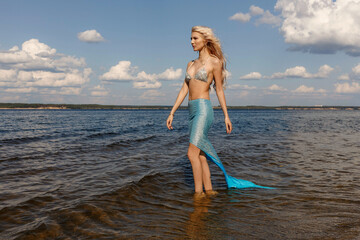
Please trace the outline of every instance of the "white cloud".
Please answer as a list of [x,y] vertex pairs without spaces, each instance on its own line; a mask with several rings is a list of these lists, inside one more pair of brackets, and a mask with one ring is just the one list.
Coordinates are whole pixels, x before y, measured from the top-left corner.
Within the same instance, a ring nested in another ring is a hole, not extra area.
[[126,81],[130,80],[134,80],[136,78],[132,75],[136,68],[132,67],[131,66],[131,62],[129,61],[118,61],[120,62],[116,65],[111,67],[109,71],[103,74],[100,78],[102,80],[126,80]]
[[252,72],[250,73],[240,77],[241,80],[252,80],[259,79],[263,76],[258,72]]
[[314,74],[308,73],[305,67],[301,66],[298,66],[291,68],[286,69],[285,72],[278,72],[273,74],[270,78],[274,79],[291,78],[307,78],[305,79],[312,78],[326,78],[334,69],[328,65],[324,65],[320,67],[318,72]]
[[11,52],[12,51],[18,51],[19,49],[19,47],[15,45],[16,46],[14,46],[8,50]]
[[334,53],[337,51],[344,51],[349,55],[356,56],[360,56],[360,0],[339,0],[335,1],[331,0],[278,0],[274,9],[281,11],[281,15],[284,19],[280,30],[284,37],[286,43],[293,44],[291,50],[315,53]]
[[294,89],[294,92],[299,93],[311,93],[315,91],[314,87],[308,87],[304,85],[299,86],[295,91]]
[[275,26],[279,26],[281,24],[282,20],[279,16],[272,15],[267,9],[261,16],[260,18],[256,20],[255,24],[258,25],[263,24],[267,24]]
[[94,87],[93,86],[91,93],[90,92],[91,96],[100,97],[106,96],[110,93],[109,92],[108,90],[103,87],[105,86],[98,85]]
[[353,74],[358,75],[360,75],[360,64],[358,64],[358,65],[352,68],[352,70]]
[[232,84],[228,86],[227,89],[232,90],[238,89],[247,90],[253,90],[257,88],[255,86],[251,86],[238,84]]
[[91,96],[100,97],[107,96],[108,94],[108,92],[100,91],[92,91],[91,94]]
[[0,98],[0,102],[17,102],[21,99],[20,96],[12,94],[8,96],[5,96],[1,95]]
[[244,23],[250,21],[251,17],[252,16],[248,13],[245,14],[240,12],[235,14],[228,19],[233,20],[239,21]]
[[251,16],[262,15],[264,12],[265,11],[261,8],[257,6],[253,5],[251,6],[249,7],[251,8],[249,8]]
[[328,76],[334,69],[328,65],[324,64],[326,65],[321,66],[319,69],[318,73],[314,74],[313,74],[312,78],[324,78],[328,77]]
[[[56,49],[54,49],[43,43],[39,42],[39,40],[37,39],[31,39],[27,41],[25,41],[22,45],[22,51],[26,52],[27,53],[34,58],[35,57],[46,58],[55,55],[56,51]],[[10,51],[15,51],[13,50],[12,50]]]
[[133,82],[133,87],[139,89],[143,89],[156,88],[160,88],[161,86],[161,82],[157,81],[151,82],[145,81],[141,81],[143,82]]
[[181,68],[175,70],[171,67],[172,68],[167,69],[162,73],[158,74],[157,77],[159,79],[170,80],[174,80],[179,79],[182,75],[182,69],[179,69]]
[[270,77],[273,78],[285,78],[289,77],[294,78],[292,77],[305,78],[309,78],[311,74],[306,71],[305,67],[301,66],[298,66],[291,68],[285,70],[287,71],[283,72],[279,72],[275,73]]
[[59,94],[64,95],[79,95],[81,92],[82,88],[70,87],[62,87],[59,92]]
[[63,72],[36,71],[27,72],[25,71],[19,71],[17,77],[18,81],[14,83],[15,85],[21,83],[20,85],[29,86],[52,87],[80,86],[84,84],[89,81],[89,76],[91,73],[91,68],[86,68],[82,71],[77,69],[73,69],[70,71],[65,73]]
[[86,68],[86,64],[84,59],[57,53],[56,49],[52,48],[44,43],[42,43],[37,39],[30,39],[22,44],[21,50],[19,47],[15,46],[6,51],[0,51],[0,87],[9,88],[4,91],[21,93],[30,92],[35,92],[36,87],[61,87],[65,89],[61,90],[61,88],[58,92],[78,94],[80,91],[69,91],[66,87],[82,86],[90,80],[89,77],[92,72],[91,68]]
[[132,67],[130,61],[120,61],[117,65],[111,67],[109,71],[100,76],[100,79],[104,81],[133,81],[133,87],[138,89],[147,88],[160,88],[162,84],[157,80],[175,80],[180,78],[182,74],[182,69],[178,69],[174,70],[172,66],[163,72],[159,74],[149,74],[143,71],[136,73],[139,67]]
[[347,74],[343,74],[338,77],[339,80],[351,80],[355,81],[360,80],[360,64],[357,65],[353,67],[351,72]]
[[16,93],[27,93],[36,92],[39,90],[36,88],[31,87],[29,88],[9,88],[5,90],[5,92]]
[[266,88],[271,91],[287,91],[287,89],[282,87],[275,84],[271,85],[270,87]]
[[360,93],[360,84],[356,82],[353,82],[350,84],[346,82],[347,83],[337,83],[333,86],[335,86],[335,92],[340,93]]
[[263,9],[257,6],[253,5],[249,7],[249,11],[248,13],[244,13],[240,12],[235,14],[228,19],[231,20],[236,20],[244,23],[250,21],[252,16],[258,16],[260,17],[256,20],[255,25],[266,24],[275,25],[273,26],[278,26],[281,24],[282,20],[279,16],[276,16],[272,14],[269,10],[264,11]]
[[225,77],[226,79],[230,79],[232,75],[231,72],[225,69]]
[[159,97],[165,96],[166,95],[158,90],[147,90],[147,91],[143,93],[140,97],[140,98],[150,100],[154,100],[158,98]]
[[13,69],[6,70],[4,69],[0,69],[0,81],[12,81],[16,76],[16,71]]
[[339,76],[338,79],[339,80],[350,80],[349,75],[347,74],[343,74]]
[[322,89],[317,90],[316,91],[314,87],[309,87],[305,85],[302,85],[300,86],[296,89],[291,92],[298,93],[326,93],[326,90]]
[[98,33],[95,29],[91,30],[87,30],[83,32],[78,33],[78,35],[77,35],[79,40],[84,42],[93,43],[101,42],[105,40],[101,35],[102,34]]
[[356,66],[352,68],[352,72],[349,74],[349,78],[353,80],[360,80],[360,64],[356,65]]

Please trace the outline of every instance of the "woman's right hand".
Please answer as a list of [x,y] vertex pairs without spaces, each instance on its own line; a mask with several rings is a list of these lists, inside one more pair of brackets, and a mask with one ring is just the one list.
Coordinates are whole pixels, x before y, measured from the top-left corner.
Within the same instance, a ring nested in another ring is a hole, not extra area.
[[171,113],[168,117],[166,123],[167,121],[167,126],[169,130],[172,130],[174,128],[172,126],[173,116]]

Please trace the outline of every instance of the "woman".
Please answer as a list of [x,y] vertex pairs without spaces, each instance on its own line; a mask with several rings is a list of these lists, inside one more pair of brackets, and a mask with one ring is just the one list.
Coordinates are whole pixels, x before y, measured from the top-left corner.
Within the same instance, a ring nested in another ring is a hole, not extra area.
[[234,178],[226,174],[224,167],[207,137],[208,131],[213,121],[214,116],[209,94],[210,87],[213,81],[217,96],[224,114],[224,119],[227,133],[230,134],[232,130],[232,125],[228,115],[223,87],[226,73],[225,67],[226,61],[223,55],[219,40],[215,36],[211,28],[200,26],[196,26],[192,28],[191,39],[191,44],[194,51],[198,51],[199,55],[198,59],[189,62],[187,68],[184,82],[173,107],[167,119],[167,126],[170,130],[173,129],[172,124],[174,114],[189,92],[189,107],[190,129],[190,142],[187,154],[192,166],[195,188],[195,192],[201,194],[205,188],[206,193],[211,194],[217,193],[212,190],[209,166],[208,167],[207,159],[211,160],[221,168],[224,173],[228,188],[261,187],[251,182]]

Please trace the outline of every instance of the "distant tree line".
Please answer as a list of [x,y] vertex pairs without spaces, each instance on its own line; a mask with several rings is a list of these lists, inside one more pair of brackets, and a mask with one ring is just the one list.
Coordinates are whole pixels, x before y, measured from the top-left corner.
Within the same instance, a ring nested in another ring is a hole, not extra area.
[[[0,109],[90,109],[138,109],[171,109],[173,106],[160,106],[154,105],[150,106],[146,105],[111,105],[89,104],[51,104],[29,103],[0,103]],[[255,109],[262,110],[360,110],[360,106],[258,106],[252,105],[250,106],[228,106],[228,109],[257,110]],[[178,109],[186,109],[186,106],[182,106]],[[220,105],[215,107],[215,109],[221,109]]]

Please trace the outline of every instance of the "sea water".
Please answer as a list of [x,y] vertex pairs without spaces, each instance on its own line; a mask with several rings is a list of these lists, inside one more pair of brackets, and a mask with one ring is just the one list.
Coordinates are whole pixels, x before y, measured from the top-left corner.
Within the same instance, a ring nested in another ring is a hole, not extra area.
[[209,138],[228,172],[232,176],[252,181],[259,185],[277,187],[273,190],[261,189],[228,189],[221,171],[214,164],[210,163],[213,185],[218,194],[199,199],[193,196],[194,187],[191,166],[186,156],[188,144],[188,110],[176,111],[172,132],[165,127],[168,110],[0,110],[0,239],[358,239],[360,235],[360,111],[228,110],[234,129],[230,135],[226,134],[222,111],[215,109],[215,121],[209,133]]

